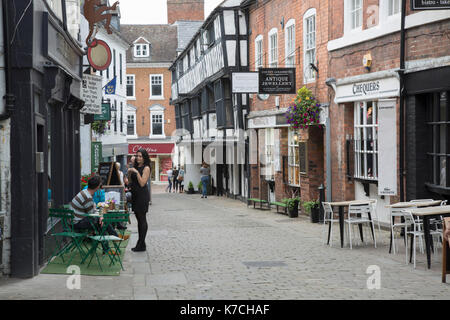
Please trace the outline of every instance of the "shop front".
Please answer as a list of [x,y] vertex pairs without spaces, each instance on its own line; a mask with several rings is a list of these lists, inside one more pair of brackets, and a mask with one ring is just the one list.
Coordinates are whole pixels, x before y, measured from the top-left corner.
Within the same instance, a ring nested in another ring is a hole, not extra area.
[[175,147],[174,143],[129,143],[128,146],[128,162],[132,155],[136,154],[138,150],[142,148],[146,150],[150,156],[151,166],[151,178],[152,182],[162,184],[167,182],[167,171],[174,166],[173,165],[174,147]]
[[[332,159],[335,164],[331,169],[337,171],[346,170],[339,176],[333,173],[333,200],[348,198],[357,199],[377,199],[377,211],[380,222],[389,223],[389,211],[385,206],[391,203],[390,197],[399,197],[398,165],[399,143],[397,126],[399,114],[398,106],[399,88],[399,79],[397,73],[393,71],[384,71],[338,80],[336,84],[335,108],[331,111],[331,127],[343,126],[338,137],[333,138]],[[341,161],[340,168],[335,167]],[[342,121],[340,125],[337,121]]]

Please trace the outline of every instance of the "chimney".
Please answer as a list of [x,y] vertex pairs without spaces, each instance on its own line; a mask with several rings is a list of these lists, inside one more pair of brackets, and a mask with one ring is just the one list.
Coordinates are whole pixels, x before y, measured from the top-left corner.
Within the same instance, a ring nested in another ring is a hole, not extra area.
[[177,21],[183,20],[188,21],[204,21],[204,0],[167,0],[168,24],[172,24]]

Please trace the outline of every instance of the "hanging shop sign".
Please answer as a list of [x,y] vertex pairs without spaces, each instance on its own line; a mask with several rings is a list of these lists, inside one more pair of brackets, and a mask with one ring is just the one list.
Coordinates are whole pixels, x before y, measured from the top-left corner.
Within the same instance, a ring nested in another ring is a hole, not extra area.
[[111,115],[110,104],[109,102],[107,103],[102,103],[101,106],[102,112],[103,113],[94,115],[94,121],[110,121],[111,119]]
[[384,195],[393,196],[397,195],[397,146],[396,103],[396,99],[378,100],[378,156],[379,160],[378,169],[378,195]]
[[295,68],[260,68],[259,71],[259,94],[295,94],[296,92],[295,72]]
[[81,110],[82,113],[95,114],[102,114],[102,76],[83,74],[83,78],[81,84],[81,99],[85,101],[85,105]]
[[412,10],[443,10],[450,9],[450,0],[411,0],[411,6]]
[[99,164],[102,160],[102,142],[91,142],[91,172],[95,172],[97,169],[99,165]]
[[259,76],[258,72],[233,72],[232,75],[232,93],[258,93],[259,87]]
[[106,42],[102,40],[94,39],[88,49],[87,53],[87,57],[90,65],[96,70],[102,71],[107,69],[110,66],[112,58],[110,46]]

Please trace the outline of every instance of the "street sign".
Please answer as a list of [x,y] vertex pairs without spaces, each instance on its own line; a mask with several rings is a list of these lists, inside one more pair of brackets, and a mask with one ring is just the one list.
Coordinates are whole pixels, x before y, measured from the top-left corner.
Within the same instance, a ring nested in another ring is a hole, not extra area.
[[81,84],[81,99],[85,101],[85,106],[81,109],[81,113],[96,114],[101,114],[102,112],[101,104],[102,100],[102,77],[95,75],[83,74],[83,78]]
[[101,104],[102,108],[102,113],[97,115],[98,114],[94,115],[94,121],[110,121],[111,119],[110,103],[103,103]]
[[295,68],[260,68],[259,71],[259,94],[295,94],[296,92]]
[[450,0],[411,0],[411,6],[412,10],[446,10],[450,9]]
[[232,93],[258,93],[258,89],[259,83],[258,79],[259,75],[258,72],[232,72]]

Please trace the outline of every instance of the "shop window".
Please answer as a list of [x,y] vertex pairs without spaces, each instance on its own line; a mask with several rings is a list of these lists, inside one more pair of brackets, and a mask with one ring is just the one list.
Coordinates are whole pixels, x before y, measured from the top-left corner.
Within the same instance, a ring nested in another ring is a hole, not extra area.
[[135,44],[134,47],[134,56],[137,57],[149,57],[149,44]]
[[354,138],[353,142],[354,160],[354,177],[367,180],[377,180],[378,176],[378,143],[377,139],[378,123],[378,107],[377,102],[371,101],[366,102],[358,102],[355,104],[354,115]]
[[296,20],[290,19],[286,25],[285,37],[286,37],[285,41],[286,45],[285,52],[285,66],[288,67],[295,67],[295,21]]
[[297,130],[289,129],[289,133],[288,140],[289,148],[288,153],[289,151],[288,164],[288,177],[290,185],[299,186],[300,184],[300,174],[299,155],[298,134]]
[[401,1],[399,0],[388,0],[388,16],[392,16],[400,13],[401,7]]
[[275,169],[274,171],[275,164],[274,153],[275,145],[274,132],[275,134],[274,128],[266,128],[265,131],[265,170],[264,174],[266,180],[274,180],[274,175]]
[[450,188],[450,91],[446,92],[435,93],[428,95],[428,120],[427,124],[428,128],[429,143],[429,151],[427,154],[429,162],[430,173],[428,177],[428,182],[435,186]]

